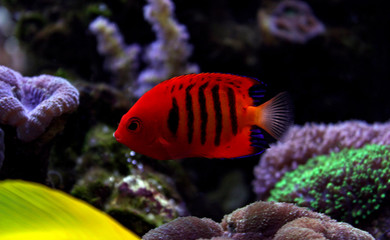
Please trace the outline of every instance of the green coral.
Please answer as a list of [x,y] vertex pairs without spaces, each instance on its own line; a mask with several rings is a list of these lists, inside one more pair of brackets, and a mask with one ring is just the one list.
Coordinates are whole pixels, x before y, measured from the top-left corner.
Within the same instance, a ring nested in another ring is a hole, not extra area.
[[390,189],[390,146],[374,145],[367,145],[360,149],[345,149],[337,153],[333,153],[312,158],[304,165],[299,166],[296,170],[288,173],[279,181],[271,192],[269,200],[295,203],[301,206],[309,208],[326,214],[336,219],[356,224],[358,224],[380,208],[385,201],[387,193]]

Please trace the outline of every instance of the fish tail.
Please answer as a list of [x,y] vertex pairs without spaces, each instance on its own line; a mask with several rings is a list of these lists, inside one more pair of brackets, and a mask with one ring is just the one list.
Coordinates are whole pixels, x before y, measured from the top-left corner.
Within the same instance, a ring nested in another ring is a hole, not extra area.
[[261,105],[256,107],[256,118],[255,122],[257,126],[263,129],[276,139],[279,139],[292,123],[293,121],[293,110],[290,98],[288,92],[283,92],[278,94],[274,97]]

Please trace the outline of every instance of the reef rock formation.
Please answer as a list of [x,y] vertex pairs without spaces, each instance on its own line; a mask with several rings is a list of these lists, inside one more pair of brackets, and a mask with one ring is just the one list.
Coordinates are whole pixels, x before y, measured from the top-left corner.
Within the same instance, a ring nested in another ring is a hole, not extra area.
[[53,119],[65,113],[73,112],[79,104],[79,94],[76,88],[71,85],[68,81],[62,78],[48,75],[42,75],[34,77],[24,77],[17,72],[4,66],[0,66],[0,123],[16,127],[17,133],[17,137],[21,140],[27,142],[31,141],[42,135]]
[[353,227],[348,224],[338,222],[325,215],[311,211],[305,208],[298,207],[292,204],[272,202],[265,202],[259,201],[237,210],[230,214],[225,216],[220,225],[209,219],[200,219],[193,217],[187,217],[179,218],[150,231],[143,236],[143,240],[161,240],[184,239],[188,240],[203,239],[223,239],[246,240],[265,240],[323,239],[336,240],[340,239],[363,240],[373,240],[374,238],[368,233]]

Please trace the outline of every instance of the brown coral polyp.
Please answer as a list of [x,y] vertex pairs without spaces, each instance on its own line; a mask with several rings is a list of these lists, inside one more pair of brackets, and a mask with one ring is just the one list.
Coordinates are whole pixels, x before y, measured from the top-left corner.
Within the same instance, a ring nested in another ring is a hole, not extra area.
[[143,240],[184,240],[194,240],[203,238],[207,239],[215,237],[222,235],[222,230],[220,226],[211,219],[204,218],[200,219],[196,217],[182,217],[176,219],[173,221],[163,225],[160,227],[150,231],[142,237]]
[[259,201],[237,210],[230,214],[225,216],[220,225],[209,219],[201,219],[194,217],[187,217],[179,218],[150,231],[142,237],[143,240],[173,240],[177,239],[194,240],[286,240],[308,239],[306,240],[340,240],[344,239],[357,240],[375,240],[370,234],[345,223],[338,222],[323,214],[317,213],[309,210],[289,203],[267,202]]

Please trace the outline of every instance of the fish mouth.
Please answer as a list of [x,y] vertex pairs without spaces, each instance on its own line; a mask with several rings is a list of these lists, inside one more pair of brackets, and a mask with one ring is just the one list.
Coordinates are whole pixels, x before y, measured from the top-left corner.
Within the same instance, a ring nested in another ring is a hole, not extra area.
[[121,143],[121,140],[116,131],[113,133],[113,136],[117,141]]

